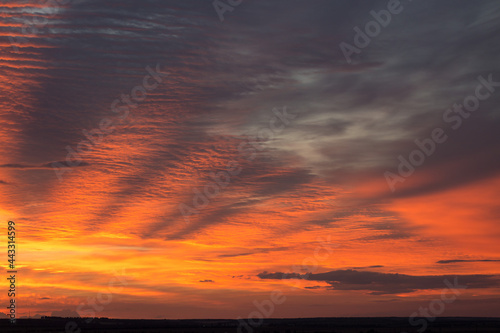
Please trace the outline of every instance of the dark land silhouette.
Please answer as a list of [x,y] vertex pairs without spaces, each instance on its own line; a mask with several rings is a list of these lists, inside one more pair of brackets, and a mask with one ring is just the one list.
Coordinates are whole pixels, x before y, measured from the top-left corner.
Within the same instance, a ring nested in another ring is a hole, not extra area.
[[70,333],[161,333],[165,332],[180,333],[230,333],[234,332],[245,333],[382,333],[420,332],[447,333],[500,333],[500,318],[480,318],[448,317],[436,318],[434,322],[427,321],[428,326],[424,332],[421,326],[410,326],[407,317],[365,318],[308,318],[286,319],[265,319],[260,325],[246,326],[247,322],[225,319],[195,320],[138,320],[95,318],[91,320],[87,318],[76,318],[44,317],[40,319],[19,319],[14,325],[7,319],[0,319],[0,332],[13,333],[57,333],[61,332]]

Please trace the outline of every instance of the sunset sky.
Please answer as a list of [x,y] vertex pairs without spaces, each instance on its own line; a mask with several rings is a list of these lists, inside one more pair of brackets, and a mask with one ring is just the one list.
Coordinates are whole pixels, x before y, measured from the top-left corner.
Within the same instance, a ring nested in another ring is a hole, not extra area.
[[[60,0],[51,2],[6,0],[0,3],[0,209],[3,282],[7,276],[7,220],[17,222],[18,315],[89,315],[118,318],[246,318],[277,289],[285,296],[270,317],[409,316],[440,296],[448,280],[464,287],[454,302],[447,304],[442,316],[499,316],[500,302],[500,1],[401,1],[396,14],[362,47],[356,47],[355,26],[365,32],[365,25],[375,17],[369,12],[387,10],[389,1],[246,0],[219,15],[211,0]],[[408,177],[400,164],[411,159],[421,162]],[[479,101],[475,111],[453,111],[455,105]],[[347,60],[341,46],[348,44],[357,49]],[[10,302],[6,291],[0,293],[1,305]],[[428,144],[421,149],[414,140]]]

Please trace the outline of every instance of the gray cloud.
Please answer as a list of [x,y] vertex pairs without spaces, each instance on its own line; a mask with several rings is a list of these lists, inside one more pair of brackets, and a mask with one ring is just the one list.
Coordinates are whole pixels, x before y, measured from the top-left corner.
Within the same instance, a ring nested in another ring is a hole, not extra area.
[[[56,162],[52,162],[39,165],[19,164],[4,164],[0,165],[0,168],[15,169],[52,169],[52,163],[57,163],[61,164],[66,165],[66,161],[60,161]],[[84,161],[77,165],[74,167],[82,167],[89,166],[89,163],[88,163]]]
[[382,268],[385,266],[381,265],[372,265],[372,266],[356,267],[352,267],[352,269],[362,269],[377,268]]
[[460,263],[479,262],[500,262],[500,260],[494,259],[472,259],[468,260],[462,259],[451,259],[449,260],[440,260],[435,263],[437,263],[441,264]]
[[276,273],[270,273],[264,272],[257,275],[260,279],[290,279],[303,278],[313,281],[323,281],[330,285],[329,289],[340,290],[365,290],[375,295],[406,293],[429,289],[443,289],[447,287],[444,281],[448,280],[452,285],[457,277],[458,285],[468,288],[483,288],[496,287],[500,286],[500,276],[494,275],[483,275],[479,274],[471,275],[434,275],[416,276],[394,273],[384,273],[365,271],[350,270],[339,270],[322,273],[302,275],[294,273],[290,274],[278,272]]
[[[27,51],[22,57],[7,50],[16,60],[6,60],[0,71],[16,85],[17,96],[5,95],[0,106],[20,111],[2,113],[2,120],[15,126],[18,145],[4,147],[4,155],[10,157],[1,168],[48,174],[51,161],[65,161],[67,144],[74,147],[85,138],[81,130],[94,128],[103,117],[117,117],[109,111],[111,102],[141,82],[146,67],[158,63],[169,73],[168,80],[134,110],[127,122],[119,122],[117,132],[109,136],[84,163],[94,168],[79,168],[82,176],[97,170],[115,175],[108,187],[102,189],[103,199],[92,204],[93,218],[85,221],[87,230],[98,230],[137,199],[171,198],[172,194],[158,183],[158,179],[172,177],[180,181],[188,169],[197,169],[203,178],[217,167],[201,166],[199,161],[209,154],[218,165],[234,159],[234,147],[219,146],[221,136],[237,139],[268,121],[270,109],[284,105],[301,111],[300,118],[273,142],[262,160],[251,164],[227,191],[234,193],[243,188],[252,188],[251,195],[247,202],[231,201],[226,194],[189,226],[171,227],[183,223],[179,212],[169,207],[143,227],[145,237],[185,238],[220,223],[231,223],[231,219],[255,207],[254,201],[314,194],[313,183],[321,177],[332,187],[345,185],[366,175],[381,178],[383,171],[397,168],[397,155],[410,153],[415,148],[413,139],[427,137],[434,127],[446,127],[441,118],[444,111],[473,91],[477,76],[491,73],[500,81],[500,66],[496,57],[500,31],[499,4],[493,1],[470,2],[466,1],[412,2],[355,58],[353,65],[347,64],[338,46],[341,41],[352,42],[354,25],[361,26],[370,19],[369,11],[385,8],[388,1],[293,1],[252,1],[230,13],[223,25],[219,21],[211,3],[203,0],[184,2],[170,0],[137,2],[132,0],[72,2],[35,36],[26,37],[32,46],[20,49]],[[498,135],[500,94],[494,94],[437,150],[417,172],[432,172],[445,165],[453,165],[431,182],[374,199],[369,204],[389,198],[420,195],[440,191],[497,175],[500,165]],[[333,209],[331,215],[310,219],[310,225],[330,226],[354,216],[360,208],[353,207],[351,212]],[[38,177],[38,191],[50,205],[51,194],[59,191],[57,179],[53,176]],[[383,235],[369,236],[366,240],[403,239],[411,236],[413,232],[395,223]],[[187,187],[178,196],[191,200],[193,188]],[[123,156],[118,150],[136,147]],[[16,32],[20,29],[13,26],[2,30]]]

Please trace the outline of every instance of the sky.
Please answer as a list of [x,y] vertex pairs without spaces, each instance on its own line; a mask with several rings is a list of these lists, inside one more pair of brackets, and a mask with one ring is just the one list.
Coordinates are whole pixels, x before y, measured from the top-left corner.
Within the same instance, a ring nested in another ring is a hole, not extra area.
[[[212,0],[60,0],[56,2],[7,0],[0,3],[0,219],[6,234],[8,221],[16,222],[17,315],[73,315],[121,318],[248,318],[264,301],[275,300],[269,317],[408,316],[446,294],[457,296],[441,311],[443,316],[500,316],[500,209],[499,106],[500,98],[500,3],[496,1],[403,1],[390,5],[388,1],[265,0],[221,2],[216,9]],[[6,291],[1,293],[0,304],[9,303]],[[7,260],[5,255],[1,276],[7,276]],[[6,235],[0,241],[7,252]]]

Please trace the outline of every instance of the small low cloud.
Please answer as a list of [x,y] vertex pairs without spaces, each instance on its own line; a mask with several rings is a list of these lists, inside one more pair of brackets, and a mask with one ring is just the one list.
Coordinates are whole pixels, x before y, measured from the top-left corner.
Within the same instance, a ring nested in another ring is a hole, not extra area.
[[251,252],[247,252],[247,253],[230,254],[224,254],[217,256],[220,258],[228,258],[232,257],[245,256],[255,254]]
[[252,255],[257,254],[264,254],[272,252],[284,251],[290,249],[287,247],[278,247],[274,248],[256,248],[248,251],[236,253],[222,254],[218,255],[218,258],[228,258],[235,257]]
[[452,259],[448,260],[440,260],[435,263],[442,264],[459,263],[478,262],[500,262],[500,260],[496,259],[476,259],[478,260],[473,259],[469,260],[463,259]]
[[205,279],[207,280],[201,280],[198,282],[207,283],[215,283],[213,282],[215,281],[211,280]]

